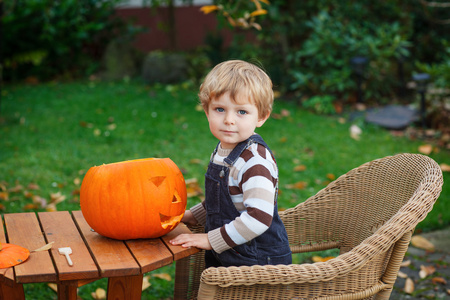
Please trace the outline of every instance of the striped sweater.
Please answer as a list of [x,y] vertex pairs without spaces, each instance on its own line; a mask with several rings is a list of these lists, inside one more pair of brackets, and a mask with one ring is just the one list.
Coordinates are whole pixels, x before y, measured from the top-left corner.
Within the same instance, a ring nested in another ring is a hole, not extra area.
[[[244,150],[234,165],[230,167],[229,180],[229,192],[233,203],[240,214],[236,219],[220,228],[215,229],[208,232],[208,239],[214,251],[220,253],[237,245],[244,244],[265,232],[271,224],[273,216],[275,195],[278,178],[278,169],[268,149],[259,144],[254,143]],[[206,222],[206,211],[202,202],[191,208],[191,211],[198,222],[204,225]],[[232,149],[223,149],[219,146],[217,153],[213,156],[213,163],[220,165],[224,165],[223,160],[231,153]]]

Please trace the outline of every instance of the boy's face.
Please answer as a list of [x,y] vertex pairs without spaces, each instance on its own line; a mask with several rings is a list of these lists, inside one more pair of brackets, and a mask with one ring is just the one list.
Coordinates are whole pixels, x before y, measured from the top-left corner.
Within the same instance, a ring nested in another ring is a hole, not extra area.
[[222,148],[227,149],[233,149],[238,143],[247,139],[253,134],[256,127],[262,126],[269,116],[269,115],[261,119],[258,116],[258,110],[256,106],[250,102],[247,97],[237,97],[237,103],[231,99],[229,93],[226,93],[212,100],[205,112],[208,120],[211,133],[218,139],[220,140]]

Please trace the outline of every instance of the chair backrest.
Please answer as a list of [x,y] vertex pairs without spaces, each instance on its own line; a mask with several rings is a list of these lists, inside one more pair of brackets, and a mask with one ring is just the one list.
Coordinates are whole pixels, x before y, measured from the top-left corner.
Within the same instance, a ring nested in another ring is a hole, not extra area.
[[416,154],[400,154],[371,161],[356,168],[341,176],[316,194],[297,206],[280,213],[287,230],[290,242],[294,252],[301,252],[334,248],[340,248],[342,253],[354,247],[371,235],[397,213],[412,197],[414,193],[421,193],[426,191],[439,194],[441,189],[436,189],[436,185],[442,185],[442,173],[436,162],[427,156]]

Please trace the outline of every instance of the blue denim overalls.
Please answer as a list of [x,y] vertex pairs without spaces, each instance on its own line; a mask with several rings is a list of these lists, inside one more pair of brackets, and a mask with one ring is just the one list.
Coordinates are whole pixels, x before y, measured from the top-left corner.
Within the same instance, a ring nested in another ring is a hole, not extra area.
[[[261,235],[245,244],[239,245],[223,252],[219,254],[212,250],[206,251],[205,256],[205,261],[206,267],[254,265],[263,265],[292,264],[292,258],[286,231],[284,225],[279,217],[277,207],[277,191],[275,194],[275,202],[272,222],[269,228]],[[231,199],[228,186],[229,174],[229,167],[220,165],[213,163],[211,158],[205,177],[205,205],[207,213],[205,230],[207,232],[214,229],[219,228],[237,218],[240,214]],[[230,166],[234,164],[245,149],[252,143],[258,143],[270,150],[266,144],[260,136],[256,134],[250,137],[249,139],[238,144],[224,161],[224,162]]]

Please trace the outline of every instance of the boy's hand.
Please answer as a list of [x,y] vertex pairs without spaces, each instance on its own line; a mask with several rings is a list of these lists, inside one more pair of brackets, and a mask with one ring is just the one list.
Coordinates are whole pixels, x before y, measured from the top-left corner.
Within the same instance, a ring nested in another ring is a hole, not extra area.
[[180,245],[185,248],[190,247],[195,247],[201,249],[207,250],[211,250],[212,248],[209,242],[207,234],[182,234],[171,240],[169,242],[173,245]]
[[186,210],[184,215],[180,222],[182,222],[187,225],[197,225],[198,223],[196,219],[194,217],[191,211],[190,210]]

